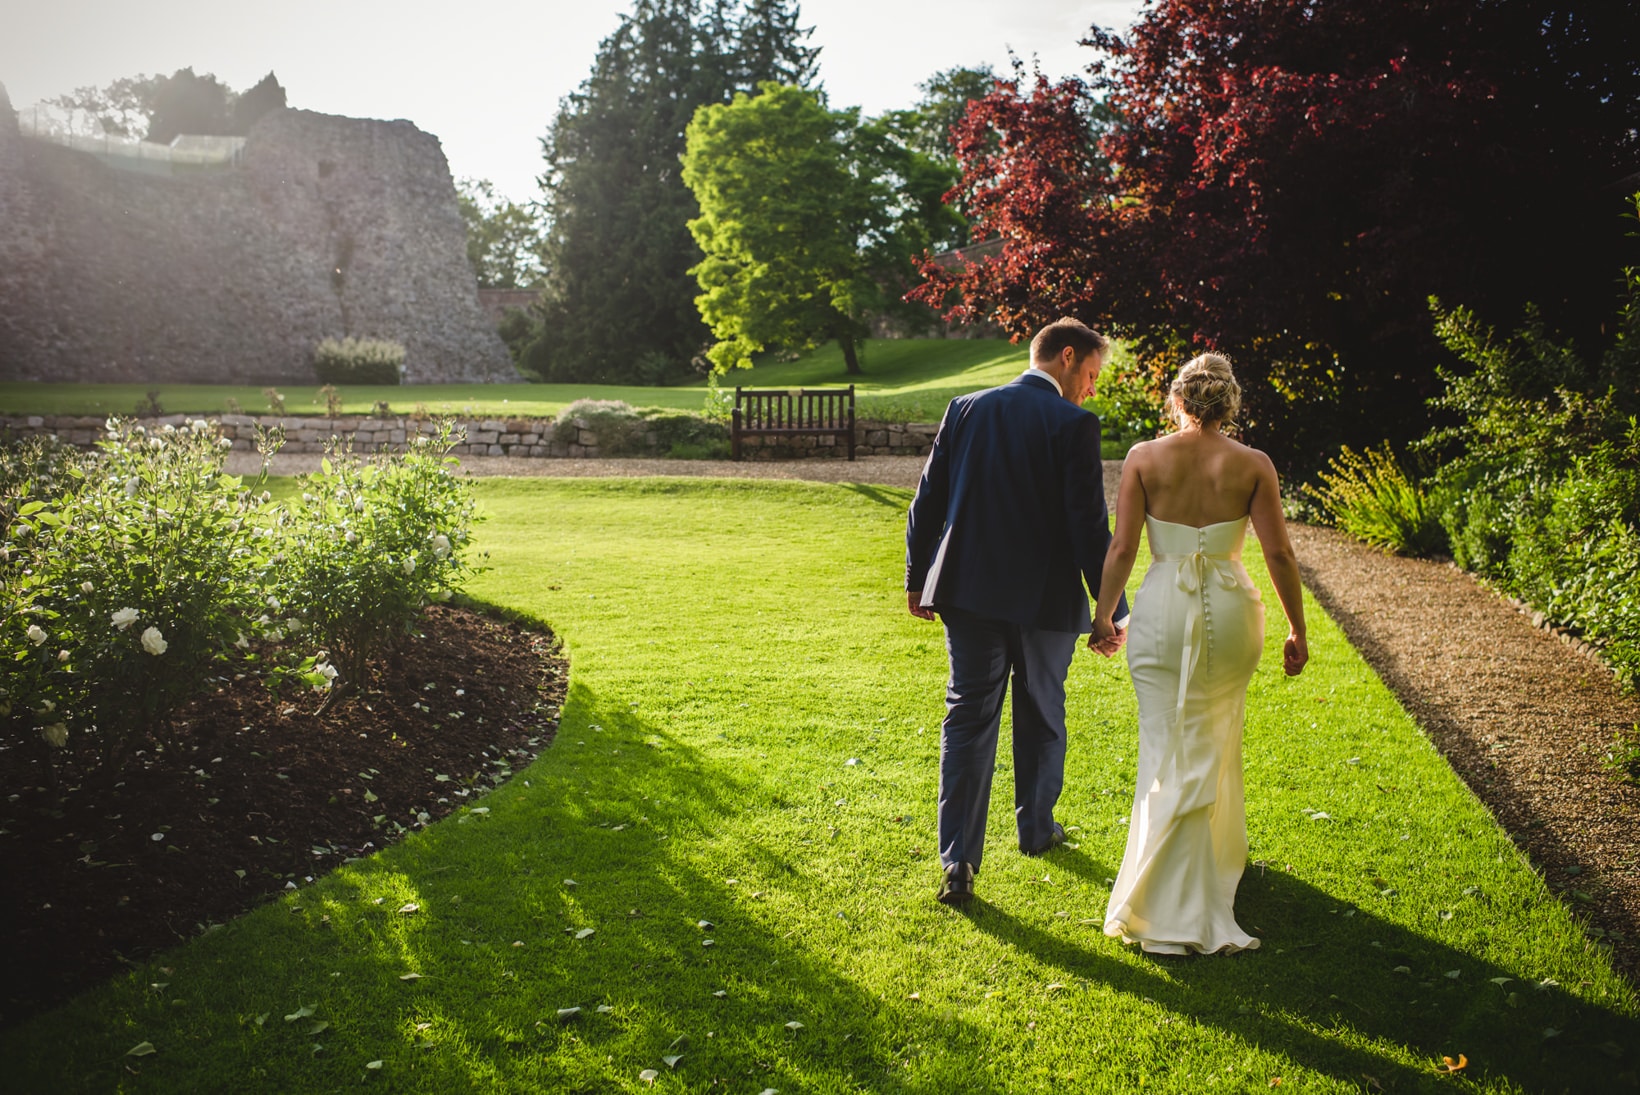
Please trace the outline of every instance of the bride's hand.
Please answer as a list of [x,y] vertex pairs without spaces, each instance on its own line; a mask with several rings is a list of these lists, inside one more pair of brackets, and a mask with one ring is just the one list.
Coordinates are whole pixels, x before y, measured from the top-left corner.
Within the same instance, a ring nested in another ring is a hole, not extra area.
[[1088,640],[1088,648],[1105,657],[1111,657],[1120,650],[1125,641],[1125,633],[1116,629],[1112,620],[1104,617],[1096,616],[1093,622],[1094,629]]
[[1284,644],[1284,671],[1289,676],[1295,676],[1299,675],[1307,663],[1309,657],[1306,637],[1290,632]]

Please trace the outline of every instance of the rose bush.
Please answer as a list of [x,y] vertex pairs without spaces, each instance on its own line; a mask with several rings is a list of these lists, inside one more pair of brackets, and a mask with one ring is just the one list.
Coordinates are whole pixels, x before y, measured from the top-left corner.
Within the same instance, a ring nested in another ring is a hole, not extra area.
[[366,683],[368,661],[411,630],[422,608],[435,599],[443,599],[475,568],[466,558],[475,506],[470,488],[453,474],[458,463],[449,453],[458,440],[447,421],[435,437],[420,436],[404,455],[360,458],[344,448],[331,447],[318,472],[300,478],[300,495],[291,501],[275,533],[279,545],[272,577],[285,614],[297,622],[311,645],[324,653],[308,672],[322,674],[331,690],[325,706]]
[[226,444],[205,420],[153,430],[111,419],[108,437],[90,454],[46,453],[48,473],[13,491],[0,574],[5,623],[0,629],[0,661],[6,668],[0,698],[15,723],[34,729],[48,746],[72,750],[83,764],[117,770],[142,740],[169,741],[170,716],[235,655],[234,641],[248,628],[269,567],[257,533],[270,521],[268,500],[222,470]]

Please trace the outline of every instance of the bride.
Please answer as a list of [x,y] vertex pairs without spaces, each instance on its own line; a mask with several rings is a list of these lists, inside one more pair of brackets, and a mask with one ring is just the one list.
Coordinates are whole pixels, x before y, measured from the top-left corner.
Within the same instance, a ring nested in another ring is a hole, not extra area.
[[1114,637],[1113,609],[1135,563],[1141,526],[1147,528],[1152,560],[1134,604],[1126,650],[1139,710],[1138,780],[1124,857],[1105,915],[1104,932],[1158,954],[1233,952],[1260,945],[1236,923],[1232,906],[1247,854],[1241,752],[1246,687],[1263,651],[1264,608],[1239,559],[1250,519],[1289,625],[1283,660],[1287,675],[1300,674],[1308,658],[1300,578],[1283,519],[1276,471],[1266,454],[1223,436],[1240,406],[1241,390],[1225,357],[1210,352],[1187,362],[1171,385],[1167,404],[1178,431],[1132,448],[1123,467],[1112,543],[1104,566],[1092,644]]

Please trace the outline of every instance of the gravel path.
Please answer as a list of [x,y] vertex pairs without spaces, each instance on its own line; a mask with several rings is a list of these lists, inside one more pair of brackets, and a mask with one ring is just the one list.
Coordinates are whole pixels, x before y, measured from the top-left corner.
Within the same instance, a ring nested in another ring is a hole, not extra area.
[[[1615,965],[1640,981],[1640,788],[1619,784],[1606,774],[1600,762],[1614,736],[1640,722],[1640,699],[1621,694],[1609,672],[1534,625],[1512,605],[1451,564],[1387,556],[1330,529],[1296,525],[1290,528],[1305,584],[1467,783],[1528,855],[1551,889],[1591,922],[1590,935],[1612,946]],[[562,460],[464,456],[462,467],[479,476],[692,476],[789,479],[915,487],[924,462],[922,457],[865,457],[854,462],[818,459],[780,462],[687,461],[644,459]],[[273,471],[287,475],[317,468],[318,456],[276,456]],[[1121,463],[1105,462],[1106,497],[1114,499]],[[229,461],[236,473],[256,472],[254,454],[234,454]]]

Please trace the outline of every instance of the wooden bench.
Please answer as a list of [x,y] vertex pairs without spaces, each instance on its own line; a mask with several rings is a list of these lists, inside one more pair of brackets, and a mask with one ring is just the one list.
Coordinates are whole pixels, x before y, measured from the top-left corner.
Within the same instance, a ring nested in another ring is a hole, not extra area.
[[827,436],[846,441],[849,461],[855,460],[855,387],[851,385],[845,389],[762,389],[736,388],[731,437],[733,460],[743,459],[742,439],[746,437],[770,437]]

